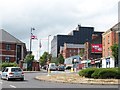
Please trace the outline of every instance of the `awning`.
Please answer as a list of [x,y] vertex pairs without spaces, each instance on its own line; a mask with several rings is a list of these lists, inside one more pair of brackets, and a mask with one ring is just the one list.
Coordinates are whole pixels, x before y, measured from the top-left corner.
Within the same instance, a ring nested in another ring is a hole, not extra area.
[[87,63],[91,63],[91,60],[87,60]]
[[88,61],[85,60],[81,61],[81,63],[88,63],[86,62]]
[[100,60],[96,61],[94,62],[96,63],[100,63]]
[[91,63],[91,60],[84,60],[82,61],[80,62],[82,63]]

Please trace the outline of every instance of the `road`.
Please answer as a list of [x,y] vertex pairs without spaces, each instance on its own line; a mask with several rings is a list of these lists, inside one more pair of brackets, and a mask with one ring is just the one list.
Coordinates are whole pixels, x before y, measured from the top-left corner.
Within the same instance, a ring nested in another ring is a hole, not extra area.
[[29,72],[25,73],[25,80],[23,81],[16,80],[14,81],[8,81],[4,80],[0,81],[0,85],[2,85],[2,88],[118,88],[118,85],[92,85],[78,84],[73,84],[61,83],[51,82],[43,81],[35,80],[34,77],[42,75],[47,75],[47,73],[43,72],[39,71],[41,72],[27,73]]

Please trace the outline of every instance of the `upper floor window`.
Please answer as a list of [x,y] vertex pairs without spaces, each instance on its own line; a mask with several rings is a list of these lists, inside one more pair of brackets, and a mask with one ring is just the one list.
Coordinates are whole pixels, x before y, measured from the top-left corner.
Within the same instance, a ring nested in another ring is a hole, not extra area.
[[11,45],[10,44],[6,44],[6,50],[10,50],[11,49]]

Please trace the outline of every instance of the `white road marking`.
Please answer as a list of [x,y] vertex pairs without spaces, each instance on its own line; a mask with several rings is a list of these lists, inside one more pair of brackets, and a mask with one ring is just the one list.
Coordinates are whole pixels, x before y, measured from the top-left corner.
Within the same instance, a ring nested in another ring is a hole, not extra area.
[[11,85],[10,86],[10,87],[15,88],[17,88],[15,86]]

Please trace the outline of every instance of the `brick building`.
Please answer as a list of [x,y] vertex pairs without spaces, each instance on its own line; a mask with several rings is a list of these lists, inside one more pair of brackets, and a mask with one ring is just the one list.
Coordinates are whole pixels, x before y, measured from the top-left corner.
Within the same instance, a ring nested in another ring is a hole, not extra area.
[[92,67],[90,66],[100,67],[100,60],[102,57],[102,33],[104,32],[94,32],[94,34],[92,34],[92,42],[90,43],[91,42],[87,42],[83,45],[85,45],[84,57],[82,58],[87,61],[85,62],[84,60],[84,63],[89,64],[85,66],[88,67]]
[[22,42],[4,30],[2,29],[0,29],[0,61],[3,62],[14,62],[19,63],[19,60],[23,60],[26,55],[26,48],[25,43]]
[[63,48],[62,45],[60,48],[60,52],[63,56],[65,58],[72,57],[70,56],[80,55],[80,52],[85,50],[84,49],[84,47],[85,49],[84,44],[74,44],[64,43],[64,44]]
[[103,68],[110,67],[114,67],[114,65],[115,61],[114,63],[114,57],[112,55],[111,46],[116,43],[117,45],[118,43],[118,26],[120,23],[119,23],[115,25],[104,33],[102,35],[102,39],[103,37],[102,42],[103,50],[102,54],[103,60],[102,61],[103,67],[102,65]]
[[91,42],[92,40],[92,35],[94,32],[94,27],[84,27],[80,25],[78,25],[76,30],[74,30],[67,35],[58,35],[54,36],[53,40],[51,42],[51,51],[52,57],[57,57],[60,52],[60,46],[64,46],[64,43],[81,44],[83,44],[87,41]]

